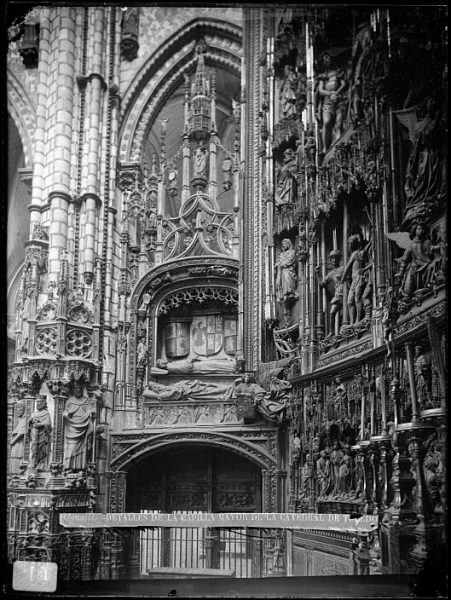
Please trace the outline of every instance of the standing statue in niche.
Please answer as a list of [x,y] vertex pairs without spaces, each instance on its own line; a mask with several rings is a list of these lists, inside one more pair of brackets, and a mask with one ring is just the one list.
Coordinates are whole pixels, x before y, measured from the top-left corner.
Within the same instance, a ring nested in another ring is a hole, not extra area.
[[290,65],[285,65],[284,70],[284,78],[280,90],[280,96],[281,118],[288,118],[297,114],[296,102],[297,98],[296,94],[297,86],[297,77]]
[[207,158],[206,149],[202,146],[198,146],[195,152],[193,169],[194,169],[194,177],[204,177],[206,168]]
[[275,264],[276,276],[276,296],[279,301],[286,301],[292,299],[297,299],[296,289],[297,287],[297,261],[296,254],[290,239],[286,238],[282,240],[282,250]]
[[341,136],[346,102],[343,93],[346,86],[346,82],[342,71],[332,66],[332,58],[330,53],[325,53],[322,59],[324,70],[318,77],[319,82],[318,87],[318,93],[321,100],[318,117],[322,125],[321,133],[322,139],[322,153],[326,153],[333,142],[334,142]]
[[436,98],[431,97],[426,100],[426,115],[416,126],[414,132],[414,141],[407,167],[405,184],[406,202],[403,224],[408,225],[414,220],[429,218],[433,212],[445,200],[447,191],[446,154],[446,125],[442,117]]
[[338,489],[340,465],[344,455],[343,451],[342,451],[340,442],[336,441],[333,446],[333,449],[330,456],[332,468],[332,475],[334,486],[333,492],[336,493]]
[[86,468],[91,448],[94,428],[94,420],[95,412],[92,408],[88,397],[83,395],[83,386],[78,382],[74,384],[73,395],[68,398],[63,414],[64,428],[64,465],[65,469],[73,471],[78,471]]
[[[319,283],[320,287],[324,287],[326,291],[326,296],[330,304],[329,315],[329,330],[328,337],[339,334],[340,326],[340,317],[343,305],[343,266],[340,266],[341,252],[338,250],[332,250],[329,256],[332,261],[333,267]],[[317,274],[321,267],[316,267]]]
[[297,162],[295,153],[290,147],[284,151],[284,164],[282,168],[278,169],[277,176],[277,186],[275,194],[275,204],[278,208],[283,205],[294,205],[297,197],[297,184],[296,180],[297,166]]
[[147,345],[143,336],[139,340],[138,345],[136,349],[136,366],[140,367],[144,367],[146,363],[147,357]]
[[20,466],[24,458],[24,444],[26,428],[25,405],[23,401],[18,401],[16,405],[17,419],[16,427],[14,429],[11,434],[10,441],[10,468],[9,470],[10,474],[19,474]]
[[336,493],[339,498],[343,498],[349,491],[351,483],[352,463],[352,458],[350,454],[345,454],[341,460],[338,473],[337,485],[336,488]]
[[432,397],[432,368],[430,356],[424,352],[421,345],[415,346],[414,361],[415,380],[417,397],[420,407],[422,410],[434,407],[433,406]]
[[329,493],[331,486],[332,481],[331,478],[331,469],[330,460],[328,455],[325,450],[321,450],[320,455],[316,462],[316,472],[318,481],[319,491],[319,497],[325,497]]
[[354,234],[349,238],[348,242],[350,246],[351,255],[343,272],[343,281],[351,271],[351,284],[349,289],[347,301],[351,326],[362,321],[365,315],[363,310],[364,306],[371,305],[372,283],[369,271],[372,267],[372,262],[368,262],[368,253],[371,246],[371,241],[366,243],[361,234]]
[[50,436],[52,428],[51,418],[47,406],[47,402],[46,395],[42,394],[37,397],[36,408],[30,418],[29,423],[31,444],[30,445],[30,466],[38,470],[45,470],[48,464],[50,453]]
[[147,346],[145,342],[145,338],[140,336],[139,341],[137,347],[137,366],[140,367],[145,366],[147,358]]

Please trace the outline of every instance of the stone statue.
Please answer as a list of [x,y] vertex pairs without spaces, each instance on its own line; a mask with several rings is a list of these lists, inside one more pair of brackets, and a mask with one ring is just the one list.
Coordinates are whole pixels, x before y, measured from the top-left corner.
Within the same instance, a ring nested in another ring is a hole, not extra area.
[[92,408],[88,397],[83,395],[83,389],[81,384],[77,382],[74,385],[73,395],[68,398],[63,414],[64,430],[64,468],[74,471],[83,470],[87,465],[94,428],[94,424],[95,410]]
[[199,374],[220,373],[234,373],[236,369],[236,364],[235,359],[230,357],[222,358],[216,358],[212,357],[204,360],[197,357],[190,357],[185,359],[170,362],[165,359],[158,359],[156,362],[156,367],[152,367],[150,371],[151,375],[180,374],[186,374],[195,373]]
[[296,180],[297,162],[295,153],[290,147],[284,151],[284,165],[277,171],[277,187],[275,193],[275,203],[276,207],[284,205],[294,205],[297,198],[297,184]]
[[331,478],[331,469],[330,460],[328,455],[325,450],[321,450],[320,455],[316,462],[316,472],[318,481],[319,491],[319,497],[325,497],[329,493],[331,486],[332,481]]
[[414,140],[407,167],[405,184],[406,202],[404,213],[403,224],[408,226],[415,220],[428,218],[432,213],[445,199],[447,190],[446,185],[447,181],[446,166],[447,161],[446,154],[446,125],[441,115],[437,101],[433,96],[426,100],[426,113],[424,119],[417,123],[414,130]]
[[286,238],[282,240],[282,250],[278,257],[275,265],[276,275],[276,296],[279,301],[284,301],[297,298],[296,290],[297,286],[297,257],[292,243],[290,239]]
[[258,396],[266,394],[266,390],[255,382],[251,374],[249,373],[244,373],[242,377],[238,379],[234,388],[233,396],[237,398],[246,396],[251,397],[255,401]]
[[336,441],[333,446],[333,449],[330,457],[332,468],[332,477],[334,485],[334,493],[336,493],[338,486],[339,474],[341,461],[342,461],[344,454],[341,448],[340,442]]
[[26,427],[25,406],[24,401],[19,401],[16,403],[17,421],[16,426],[11,433],[10,442],[10,463],[9,474],[18,474],[20,469],[19,468],[24,458],[24,444]]
[[293,456],[294,460],[299,460],[302,446],[301,441],[299,435],[295,433],[292,446]]
[[341,460],[339,467],[338,473],[338,477],[336,486],[335,490],[338,497],[342,498],[349,492],[351,481],[351,474],[352,458],[350,454],[345,454]]
[[[323,280],[319,282],[320,287],[324,287],[326,291],[326,296],[330,304],[329,317],[329,330],[328,337],[339,334],[340,324],[340,319],[343,303],[343,266],[340,266],[341,252],[338,250],[332,250],[329,256],[332,261],[333,267],[326,275]],[[320,269],[317,266],[317,271]]]
[[396,274],[399,279],[399,292],[400,296],[408,300],[412,299],[415,292],[423,291],[427,291],[429,284],[428,278],[430,273],[429,267],[433,259],[431,252],[431,242],[428,236],[427,230],[423,224],[419,223],[412,227],[409,235],[407,232],[398,232],[386,234],[388,238],[396,242],[398,246],[405,250],[403,256],[399,259],[395,259],[401,264],[398,273]]
[[137,360],[136,362],[138,367],[140,367],[145,366],[147,358],[147,345],[146,345],[144,337],[140,337],[137,347]]
[[361,234],[354,234],[349,239],[351,255],[343,272],[343,281],[351,271],[351,283],[349,289],[347,301],[349,312],[350,323],[355,324],[361,322],[365,316],[363,310],[364,306],[371,302],[372,286],[371,277],[369,277],[369,271],[372,267],[372,263],[368,261],[368,252],[371,246],[371,241],[366,243]]
[[207,382],[194,379],[195,380],[184,380],[178,381],[170,385],[162,385],[151,381],[148,386],[143,392],[144,398],[152,400],[165,401],[217,399],[225,399],[231,397],[233,387],[226,384]]
[[432,368],[430,355],[424,353],[421,345],[415,346],[414,361],[414,367],[415,379],[417,398],[421,409],[433,408],[432,397]]
[[282,422],[283,420],[288,398],[287,394],[287,390],[291,388],[291,384],[287,381],[280,379],[276,376],[272,376],[269,383],[270,390],[264,394],[260,394],[256,399],[256,409],[263,417],[272,421]]
[[322,152],[325,153],[333,143],[341,136],[346,102],[342,93],[346,87],[346,83],[342,71],[332,66],[332,59],[330,53],[325,53],[322,58],[324,70],[318,77],[319,82],[318,87],[318,93],[321,100],[320,113],[318,116],[322,124]]
[[297,79],[296,75],[293,71],[291,65],[285,65],[284,70],[284,78],[280,90],[280,96],[281,118],[287,118],[297,114],[296,102],[297,98],[296,94],[297,84]]
[[50,414],[47,407],[47,402],[46,395],[42,394],[37,398],[35,411],[31,415],[29,422],[31,444],[30,445],[30,466],[38,470],[45,470],[48,464],[50,453],[51,442],[50,437],[52,426]]
[[198,146],[195,152],[193,169],[194,167],[194,176],[201,177],[205,176],[205,171],[206,167],[207,157],[205,149],[203,146]]

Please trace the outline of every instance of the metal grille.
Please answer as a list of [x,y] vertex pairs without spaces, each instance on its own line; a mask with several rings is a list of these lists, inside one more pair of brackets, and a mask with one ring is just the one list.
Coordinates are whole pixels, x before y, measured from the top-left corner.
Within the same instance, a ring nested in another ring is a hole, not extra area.
[[[149,569],[160,567],[204,569],[205,568],[215,568],[223,570],[233,569],[236,578],[260,577],[260,557],[255,555],[260,554],[260,546],[246,528],[232,530],[217,528],[212,529],[198,528],[181,528],[177,527],[169,528],[156,527],[154,528],[145,528],[140,531],[140,566],[141,574],[147,574]],[[174,511],[174,514],[202,514],[196,511]],[[141,512],[155,514],[161,511],[148,511],[144,510]]]

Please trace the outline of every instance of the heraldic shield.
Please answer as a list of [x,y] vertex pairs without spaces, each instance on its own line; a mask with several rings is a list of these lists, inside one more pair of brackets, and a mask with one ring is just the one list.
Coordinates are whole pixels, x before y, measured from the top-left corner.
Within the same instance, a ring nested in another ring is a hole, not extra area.
[[166,325],[165,332],[165,346],[166,356],[170,358],[181,358],[187,356],[190,351],[190,322],[171,322]]
[[232,356],[236,355],[237,349],[237,319],[225,317],[224,320],[224,349],[225,353]]
[[223,343],[223,330],[222,315],[206,315],[204,316],[199,316],[194,318],[192,324],[192,337],[193,349],[196,354],[202,356],[210,356],[215,354],[221,350]]

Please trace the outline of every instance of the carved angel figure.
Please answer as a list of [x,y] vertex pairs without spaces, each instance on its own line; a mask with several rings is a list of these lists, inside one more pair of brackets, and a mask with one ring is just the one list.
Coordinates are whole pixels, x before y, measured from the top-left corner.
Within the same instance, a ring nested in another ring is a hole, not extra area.
[[428,236],[427,230],[422,223],[413,226],[410,233],[404,232],[398,232],[386,234],[388,238],[395,242],[401,248],[405,250],[403,256],[399,259],[395,259],[401,264],[397,275],[400,280],[399,294],[407,299],[411,299],[415,292],[427,289],[431,283],[431,271],[430,266],[434,257],[432,252],[431,241]]

